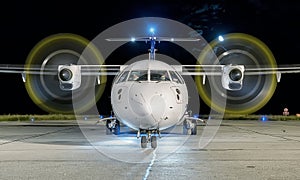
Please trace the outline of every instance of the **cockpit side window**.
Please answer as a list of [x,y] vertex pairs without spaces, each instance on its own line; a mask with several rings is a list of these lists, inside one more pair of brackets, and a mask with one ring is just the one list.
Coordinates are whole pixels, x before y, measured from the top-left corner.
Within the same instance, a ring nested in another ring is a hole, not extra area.
[[151,70],[150,73],[150,80],[153,81],[170,81],[170,77],[169,76],[168,71],[162,70]]
[[176,72],[172,71],[170,71],[170,74],[172,81],[178,83],[183,84],[183,79],[181,79],[181,78]]
[[129,73],[129,71],[125,71],[123,74],[122,73],[116,83],[120,83],[126,81],[127,77]]
[[130,75],[129,76],[128,81],[134,81],[138,79],[140,75],[140,72],[138,71],[131,71]]
[[128,81],[147,81],[148,79],[148,75],[147,70],[133,70],[135,71],[131,71],[129,76]]

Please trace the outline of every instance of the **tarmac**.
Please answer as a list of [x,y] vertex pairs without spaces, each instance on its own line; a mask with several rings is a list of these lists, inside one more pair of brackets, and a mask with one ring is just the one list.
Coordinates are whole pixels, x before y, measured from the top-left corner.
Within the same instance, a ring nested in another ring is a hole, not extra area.
[[140,139],[136,139],[136,133],[125,127],[121,127],[121,135],[105,135],[105,125],[86,120],[88,121],[72,121],[0,122],[0,180],[37,179],[45,179],[49,180],[66,179],[79,180],[86,179],[104,179],[153,180],[218,179],[300,179],[300,121],[267,121],[263,122],[258,120],[223,120],[220,125],[214,124],[206,126],[198,125],[197,130],[198,134],[194,136],[186,136],[180,134],[181,127],[170,130],[166,133],[162,133],[162,137],[158,139],[158,146],[155,150],[150,147],[140,148]]

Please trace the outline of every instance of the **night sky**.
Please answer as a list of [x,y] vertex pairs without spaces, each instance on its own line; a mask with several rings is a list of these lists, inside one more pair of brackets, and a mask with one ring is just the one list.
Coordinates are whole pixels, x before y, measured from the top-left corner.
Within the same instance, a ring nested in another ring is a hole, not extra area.
[[[208,42],[214,39],[217,35],[235,32],[247,33],[256,37],[263,41],[272,51],[278,64],[300,64],[300,60],[297,53],[300,52],[299,36],[300,28],[300,1],[290,0],[281,1],[279,0],[209,0],[176,0],[154,1],[143,0],[133,1],[116,1],[112,0],[102,3],[104,1],[56,1],[41,1],[37,2],[25,1],[10,1],[5,3],[1,3],[0,10],[0,22],[1,32],[0,36],[1,56],[0,64],[24,64],[28,54],[37,43],[44,38],[50,35],[58,33],[74,33],[91,40],[100,33],[111,26],[121,22],[135,18],[144,17],[161,17],[176,20],[185,24],[198,31]],[[0,74],[1,86],[1,105],[0,114],[41,114],[45,113],[33,103],[28,95],[20,74]],[[275,93],[271,100],[261,109],[256,113],[263,114],[281,114],[284,107],[288,107],[291,114],[300,113],[300,109],[298,105],[300,98],[298,95],[298,83],[300,79],[300,74],[283,74],[281,81],[277,86]],[[206,113],[207,107],[199,113]],[[101,99],[103,102],[108,103],[107,99]]]

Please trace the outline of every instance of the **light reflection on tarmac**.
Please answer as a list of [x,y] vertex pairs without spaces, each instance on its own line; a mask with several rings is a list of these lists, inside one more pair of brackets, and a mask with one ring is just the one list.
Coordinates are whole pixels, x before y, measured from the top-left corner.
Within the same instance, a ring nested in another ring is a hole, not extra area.
[[[114,159],[98,151],[97,147],[86,140],[76,122],[65,121],[45,122],[0,122],[0,179],[120,179],[149,179],[153,180],[164,179],[257,179],[296,179],[300,177],[300,121],[269,121],[265,122],[255,121],[236,121],[224,120],[213,140],[203,149],[194,148],[193,144],[199,140],[199,136],[190,136],[185,143],[173,153],[161,159],[143,163],[130,163]],[[105,143],[107,149],[112,144],[112,154],[117,148],[119,153],[122,152],[122,148],[136,148],[136,151],[142,151],[138,145],[140,140],[136,138],[134,133],[127,129],[124,133]],[[86,128],[93,133],[101,135],[105,132],[104,126],[87,126]],[[156,153],[150,148],[142,149],[147,153]],[[203,126],[198,126],[198,133],[202,131]],[[169,144],[177,138],[169,138]],[[125,152],[123,156],[129,156]]]

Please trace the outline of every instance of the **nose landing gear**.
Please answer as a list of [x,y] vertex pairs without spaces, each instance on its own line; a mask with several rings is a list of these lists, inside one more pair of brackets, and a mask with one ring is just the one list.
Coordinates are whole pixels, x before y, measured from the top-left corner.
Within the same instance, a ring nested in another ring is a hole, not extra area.
[[[138,138],[141,136],[141,145],[142,148],[147,148],[147,144],[150,143],[151,143],[151,148],[155,149],[156,147],[157,149],[157,137],[156,135],[157,133],[159,138],[160,136],[160,131],[158,130],[139,130],[137,134],[137,138]],[[140,136],[142,135],[141,134],[142,131],[144,135]]]

